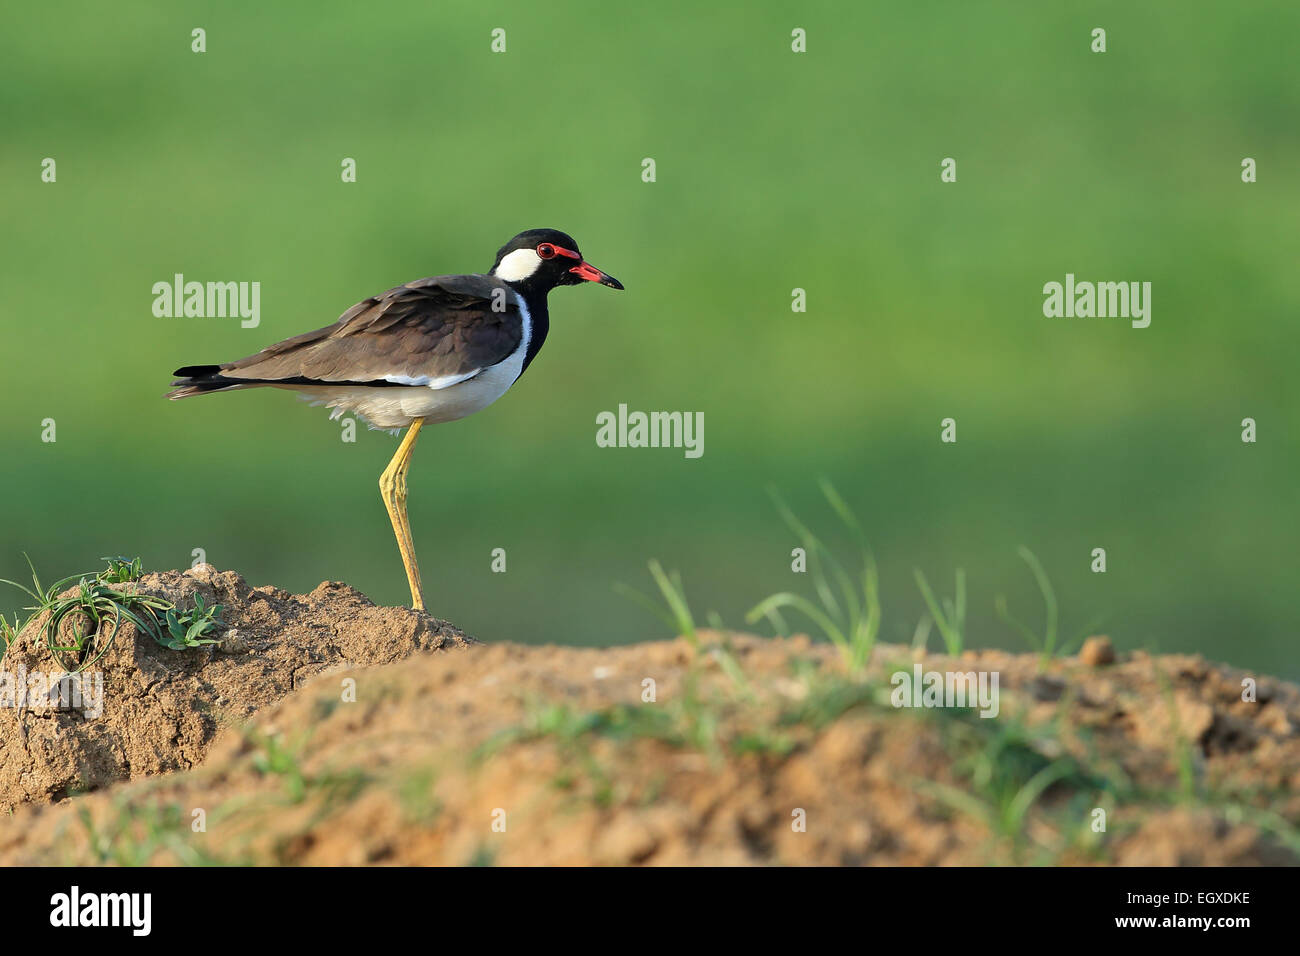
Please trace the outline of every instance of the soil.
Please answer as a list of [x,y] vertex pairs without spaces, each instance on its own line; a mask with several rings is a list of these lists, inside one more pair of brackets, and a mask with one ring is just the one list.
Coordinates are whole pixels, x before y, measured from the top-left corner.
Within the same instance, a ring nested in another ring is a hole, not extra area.
[[[348,585],[325,581],[308,595],[293,595],[273,587],[251,588],[238,574],[201,565],[188,571],[148,574],[129,587],[143,594],[162,596],[187,609],[200,594],[206,605],[221,604],[225,626],[216,636],[220,643],[185,652],[169,651],[125,621],[94,670],[103,672],[103,714],[97,718],[86,714],[87,708],[69,709],[32,702],[24,709],[0,708],[0,813],[23,803],[50,801],[119,781],[194,767],[202,762],[221,728],[242,725],[252,714],[285,697],[312,677],[348,667],[391,663],[417,651],[469,646],[471,640],[453,626],[407,609],[377,607]],[[28,625],[5,656],[2,669],[12,674],[49,673],[55,669],[41,632],[45,615]]]
[[[936,864],[1045,863],[1192,865],[1300,863],[1300,687],[1184,655],[1117,654],[1102,637],[1090,641],[1077,657],[1053,660],[998,651],[965,652],[958,659],[878,645],[866,675],[849,675],[835,649],[802,637],[775,640],[713,631],[671,641],[601,649],[476,643],[448,625],[407,609],[378,608],[344,584],[324,584],[304,597],[247,585],[235,573],[204,568],[146,576],[138,586],[188,606],[195,590],[225,606],[221,647],[172,652],[124,630],[103,662],[106,706],[98,720],[63,711],[0,711],[0,804],[18,809],[0,818],[0,864],[191,863],[338,864]],[[919,664],[924,671],[998,672],[999,713],[988,719],[969,709],[893,707],[890,676]],[[43,645],[29,629],[4,661],[5,669],[50,667]]]

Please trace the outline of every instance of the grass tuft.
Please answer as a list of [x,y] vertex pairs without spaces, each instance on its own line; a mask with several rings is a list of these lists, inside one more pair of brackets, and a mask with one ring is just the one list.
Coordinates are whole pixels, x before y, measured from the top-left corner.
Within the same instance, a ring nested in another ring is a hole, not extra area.
[[1040,562],[1030,549],[1022,545],[1017,552],[1030,568],[1044,601],[1045,613],[1044,631],[1041,639],[1035,631],[1011,615],[1004,595],[998,595],[995,602],[995,610],[1000,619],[1019,633],[1024,639],[1040,656],[1040,668],[1046,666],[1056,654],[1063,656],[1073,653],[1100,622],[1096,621],[1073,638],[1058,647],[1059,612],[1055,592],[1047,575]]
[[819,485],[831,508],[857,541],[861,559],[861,569],[851,573],[818,536],[793,513],[774,490],[770,492],[783,519],[801,542],[808,559],[808,569],[819,604],[791,591],[768,596],[748,612],[746,619],[750,625],[766,617],[781,634],[789,632],[780,611],[786,609],[798,611],[815,624],[838,649],[851,672],[861,671],[868,662],[879,633],[882,615],[877,564],[858,519],[828,480],[822,479]]
[[[20,632],[42,614],[47,614],[41,634],[55,662],[66,671],[77,673],[93,665],[108,652],[124,620],[163,646],[176,651],[217,642],[207,637],[219,624],[220,605],[205,607],[199,595],[193,609],[183,610],[164,598],[138,594],[123,586],[139,579],[142,572],[140,559],[106,558],[107,568],[97,573],[71,575],[44,587],[29,558],[32,586],[6,579],[0,581],[26,593],[35,602],[23,609],[31,613],[20,625],[17,615],[12,625],[0,614],[0,658],[8,650]],[[63,623],[71,625],[70,640],[60,636]],[[76,592],[65,597],[59,595],[71,589],[76,581]]]
[[693,649],[698,647],[697,627],[685,595],[684,587],[679,572],[666,573],[658,560],[651,560],[648,565],[651,575],[660,591],[666,605],[666,609],[641,592],[621,582],[615,584],[615,590],[644,607],[661,620],[678,635],[684,637]]
[[[956,571],[955,595],[952,601],[944,597],[940,604],[921,569],[914,569],[914,575],[929,612],[929,618],[939,629],[949,656],[959,656],[964,648],[966,605],[966,584],[964,568]],[[918,625],[917,634],[928,634],[928,621],[924,630]],[[924,637],[920,637],[921,645],[924,648]]]

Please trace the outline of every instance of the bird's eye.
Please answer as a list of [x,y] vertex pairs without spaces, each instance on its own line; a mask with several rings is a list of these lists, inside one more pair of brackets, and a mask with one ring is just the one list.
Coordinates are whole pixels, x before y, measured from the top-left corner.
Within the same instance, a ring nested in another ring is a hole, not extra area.
[[539,257],[543,259],[552,259],[556,254],[556,250],[554,246],[550,244],[544,243],[537,247],[536,251]]

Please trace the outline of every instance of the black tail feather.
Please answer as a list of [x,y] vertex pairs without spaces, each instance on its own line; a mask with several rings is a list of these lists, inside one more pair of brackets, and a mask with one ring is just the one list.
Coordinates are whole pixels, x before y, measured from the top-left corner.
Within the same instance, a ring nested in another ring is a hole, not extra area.
[[204,378],[218,374],[221,366],[213,364],[214,365],[198,365],[182,367],[174,371],[173,375],[180,377],[195,378]]
[[241,382],[223,377],[220,373],[221,365],[197,365],[179,368],[173,373],[178,379],[171,384],[179,387],[165,395],[170,399],[178,399],[239,386]]

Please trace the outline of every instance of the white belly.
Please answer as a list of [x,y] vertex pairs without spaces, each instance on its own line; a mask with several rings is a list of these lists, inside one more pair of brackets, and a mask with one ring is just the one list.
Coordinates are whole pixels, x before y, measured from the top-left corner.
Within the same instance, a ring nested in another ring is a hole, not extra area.
[[326,406],[334,410],[330,418],[337,418],[346,413],[355,413],[375,428],[392,430],[405,427],[417,418],[424,418],[431,424],[453,421],[470,415],[488,406],[502,396],[518,377],[522,368],[522,354],[483,371],[470,380],[439,390],[423,386],[298,387],[294,389],[313,404]]

